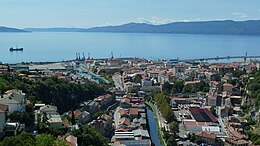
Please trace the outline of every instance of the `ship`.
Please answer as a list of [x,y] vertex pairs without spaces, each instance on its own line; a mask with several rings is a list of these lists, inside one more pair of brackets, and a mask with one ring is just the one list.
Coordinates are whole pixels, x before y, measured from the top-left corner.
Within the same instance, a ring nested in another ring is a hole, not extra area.
[[23,48],[17,48],[19,47],[14,48],[12,46],[9,50],[12,52],[13,51],[23,51]]

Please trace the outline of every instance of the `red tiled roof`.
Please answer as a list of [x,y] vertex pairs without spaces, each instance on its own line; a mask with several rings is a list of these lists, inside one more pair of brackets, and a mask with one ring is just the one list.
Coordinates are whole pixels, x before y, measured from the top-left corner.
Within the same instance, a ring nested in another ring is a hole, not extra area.
[[130,115],[138,115],[138,109],[136,108],[130,108],[130,113],[129,111]]
[[131,101],[127,98],[123,98],[122,100],[121,98],[121,103],[129,103]]
[[204,132],[198,132],[200,133],[196,133],[195,135],[201,137],[213,139],[216,139],[216,135],[212,134],[208,134]]
[[114,144],[119,145],[121,144],[120,141],[115,141]]
[[[83,113],[81,111],[77,110],[74,111],[74,116],[77,117],[78,117]],[[72,116],[72,113],[70,111],[70,114],[68,115],[71,119]]]
[[249,144],[249,142],[243,139],[237,139],[229,138],[225,138],[225,142],[226,141],[229,143],[239,145],[245,145]]
[[208,109],[204,108],[189,108],[189,109],[191,113],[195,119],[196,121],[201,122],[212,122],[217,123],[218,121],[215,117]]
[[233,85],[228,83],[224,83],[226,84],[223,84],[223,86],[226,86],[233,87]]
[[128,132],[128,130],[123,128],[120,128],[115,131],[117,132]]
[[141,100],[138,98],[132,98],[131,101],[134,102],[139,102]]
[[181,101],[190,100],[187,98],[182,98],[174,97],[171,99]]
[[131,125],[131,122],[125,119],[121,119],[120,123],[128,126]]
[[128,110],[126,109],[120,109],[119,114],[120,112],[121,117],[123,115],[127,115],[128,114]]
[[64,76],[59,76],[58,79],[66,79],[66,77]]
[[81,115],[83,113],[81,111],[77,110],[75,110],[74,113],[75,117],[77,117]]
[[244,138],[244,135],[243,135],[236,131],[233,127],[229,126],[227,128],[230,133],[235,137],[240,139]]
[[6,105],[0,104],[0,112],[6,112],[8,110],[8,106]]
[[184,125],[191,126],[209,126],[212,124],[209,122],[203,122],[189,121],[184,121]]
[[66,137],[65,141],[66,139],[66,142],[68,142],[69,146],[77,146],[77,137],[76,137],[72,135],[68,135],[70,136]]
[[97,98],[102,99],[106,99],[112,96],[109,94],[105,94],[107,95],[102,95]]
[[67,121],[63,121],[63,124],[65,127],[69,126],[69,122]]

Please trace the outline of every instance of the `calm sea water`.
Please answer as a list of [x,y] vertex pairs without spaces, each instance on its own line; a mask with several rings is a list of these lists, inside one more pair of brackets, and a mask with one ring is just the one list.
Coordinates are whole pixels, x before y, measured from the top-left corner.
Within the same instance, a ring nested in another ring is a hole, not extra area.
[[[92,58],[103,58],[110,57],[112,51],[115,57],[143,57],[149,59],[174,59],[178,57],[181,59],[188,58],[211,57],[221,56],[244,55],[247,51],[249,55],[260,55],[260,36],[235,36],[213,35],[198,35],[176,34],[153,34],[131,33],[69,33],[36,32],[32,33],[0,33],[0,62],[7,63],[38,61],[58,61],[70,59],[75,59],[75,52],[85,53],[85,57],[89,52]],[[24,48],[24,52],[9,52],[9,47],[14,47],[17,45]]]

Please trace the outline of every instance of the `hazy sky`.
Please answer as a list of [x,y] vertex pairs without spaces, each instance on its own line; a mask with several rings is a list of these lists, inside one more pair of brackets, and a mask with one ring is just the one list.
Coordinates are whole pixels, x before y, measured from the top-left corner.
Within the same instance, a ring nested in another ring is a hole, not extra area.
[[32,27],[87,27],[107,25],[115,25],[130,22],[142,22],[158,24],[180,21],[220,20],[227,19],[237,20],[260,19],[260,0],[0,0],[0,26],[8,26],[21,28]]

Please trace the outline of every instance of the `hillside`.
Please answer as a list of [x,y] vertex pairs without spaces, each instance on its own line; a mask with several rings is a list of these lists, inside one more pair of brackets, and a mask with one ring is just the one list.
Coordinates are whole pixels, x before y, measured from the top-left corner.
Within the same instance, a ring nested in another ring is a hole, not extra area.
[[83,30],[80,28],[25,28],[24,30],[28,31],[37,32],[77,32]]
[[237,21],[228,20],[224,21],[213,21],[191,22],[178,22],[160,25],[154,25],[142,23],[130,23],[117,26],[113,26],[95,27],[87,29],[83,29],[79,31],[83,32],[115,32],[136,33],[164,33],[185,34],[213,34],[234,35],[260,35],[260,20]]
[[0,32],[29,32],[21,29],[6,27],[0,26]]

